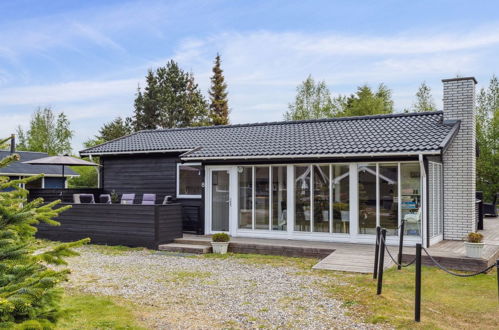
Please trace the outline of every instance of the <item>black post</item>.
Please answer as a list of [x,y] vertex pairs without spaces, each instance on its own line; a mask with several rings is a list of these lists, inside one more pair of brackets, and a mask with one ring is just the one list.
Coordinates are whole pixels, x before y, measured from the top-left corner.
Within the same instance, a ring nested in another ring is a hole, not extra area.
[[497,259],[496,262],[496,273],[497,277],[498,291],[498,300],[499,298],[499,259]]
[[422,248],[421,244],[416,244],[416,268],[415,289],[415,322],[420,322],[420,318],[421,310],[420,311],[421,303],[421,256]]
[[382,283],[383,279],[384,263],[385,247],[386,229],[382,229],[381,231],[381,235],[379,251],[379,259],[378,272],[377,293],[379,296],[382,292]]
[[400,270],[402,266],[402,260],[403,248],[403,244],[405,225],[405,220],[402,220],[402,223],[400,229],[399,245],[398,258],[397,263],[398,261],[398,267],[397,265],[398,270]]
[[373,279],[375,279],[377,278],[378,270],[378,266],[379,248],[379,244],[381,231],[381,227],[377,226],[376,229],[376,238],[375,251],[374,268],[373,275]]

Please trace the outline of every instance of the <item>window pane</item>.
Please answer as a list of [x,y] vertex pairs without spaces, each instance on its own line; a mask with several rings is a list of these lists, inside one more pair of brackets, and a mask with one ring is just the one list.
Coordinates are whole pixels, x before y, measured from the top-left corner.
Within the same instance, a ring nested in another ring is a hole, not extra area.
[[179,165],[179,195],[201,195],[202,187],[202,179],[201,175],[202,165]]
[[238,172],[239,206],[239,228],[252,229],[252,192],[253,186],[252,167],[240,167]]
[[349,192],[349,165],[332,165],[333,173],[333,201],[333,233],[349,233],[350,229]]
[[311,217],[310,210],[310,166],[295,166],[295,231],[310,231],[310,221]]
[[314,176],[313,174],[314,182],[313,188],[314,192],[314,207],[313,209],[314,213],[314,225],[313,232],[329,232],[329,165],[313,165]]
[[359,234],[375,234],[376,222],[376,166],[373,164],[358,164],[358,174],[359,212]]
[[255,172],[255,229],[264,229],[269,230],[269,220],[270,216],[269,209],[270,202],[269,197],[269,167],[268,166],[264,167],[255,167]]
[[398,235],[398,164],[379,164],[379,191],[380,227],[387,229],[387,235]]
[[284,166],[280,166],[278,167],[272,167],[272,230],[287,230],[287,168]]
[[401,218],[406,221],[405,226],[405,235],[420,235],[421,221],[422,216],[421,213],[420,180],[420,168],[419,164],[401,163]]

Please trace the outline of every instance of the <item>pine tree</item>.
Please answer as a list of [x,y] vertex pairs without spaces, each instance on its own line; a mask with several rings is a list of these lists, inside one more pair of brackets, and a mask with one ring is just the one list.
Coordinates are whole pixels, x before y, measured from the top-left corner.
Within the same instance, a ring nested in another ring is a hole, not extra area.
[[436,111],[436,106],[433,99],[431,92],[431,88],[424,82],[423,82],[418,89],[417,93],[416,94],[416,102],[413,104],[412,109],[415,112],[421,112]]
[[[56,270],[47,265],[63,265],[65,257],[77,255],[72,248],[87,242],[87,239],[71,243],[60,244],[53,248],[35,254],[36,247],[34,236],[36,229],[35,225],[41,222],[53,225],[59,225],[52,219],[71,206],[55,208],[60,201],[56,201],[46,204],[40,198],[28,203],[27,198],[28,191],[19,187],[20,184],[39,179],[43,175],[37,175],[26,179],[9,181],[6,177],[0,178],[0,323],[2,328],[43,329],[50,329],[54,327],[61,314],[59,303],[62,292],[56,287],[60,282],[66,280],[69,270]],[[17,153],[0,160],[0,168],[20,159]],[[2,146],[8,139],[0,142]]]
[[379,86],[377,91],[375,92],[367,85],[358,86],[357,92],[346,99],[343,111],[337,114],[339,117],[352,116],[359,116],[383,114],[388,114],[393,113],[393,102],[391,96],[391,90],[382,83]]
[[210,118],[213,125],[225,125],[229,124],[229,109],[227,95],[227,87],[221,66],[221,58],[219,54],[217,54],[213,68],[213,75],[211,78],[211,86],[209,91],[210,99]]

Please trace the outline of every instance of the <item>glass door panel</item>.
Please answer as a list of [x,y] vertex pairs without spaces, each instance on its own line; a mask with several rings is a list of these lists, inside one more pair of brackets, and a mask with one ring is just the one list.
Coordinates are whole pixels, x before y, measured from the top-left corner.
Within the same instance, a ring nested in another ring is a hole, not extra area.
[[265,167],[255,167],[255,229],[261,229],[270,230],[270,205],[269,172],[270,168],[267,166]]
[[287,231],[287,168],[284,166],[273,166],[272,169],[272,230],[276,230]]
[[238,212],[239,224],[239,228],[244,229],[252,229],[253,215],[253,167],[238,167],[238,192],[239,208]]
[[376,170],[376,165],[372,164],[358,164],[358,184],[359,218],[359,234],[376,234],[376,184],[377,179]]
[[332,165],[333,181],[333,194],[332,198],[333,208],[333,233],[350,233],[350,203],[349,199],[350,187],[349,165]]
[[211,189],[212,209],[212,231],[229,231],[229,221],[230,199],[230,191],[229,187],[230,179],[229,172],[225,170],[213,170],[211,180],[212,185]]
[[295,169],[295,226],[294,231],[310,231],[311,213],[311,198],[310,183],[311,175],[310,166],[295,166],[294,171]]
[[401,168],[401,218],[406,221],[405,226],[405,235],[414,235],[416,236],[421,234],[421,221],[422,217],[421,208],[421,191],[420,164],[401,163]]
[[313,232],[329,232],[329,203],[330,199],[329,194],[330,186],[329,169],[329,165],[313,165],[313,178],[314,182],[313,187],[314,193],[313,191],[314,204],[313,209],[314,215],[313,220]]
[[387,235],[398,235],[398,211],[399,207],[398,196],[398,164],[379,164],[379,207],[380,227],[387,229]]

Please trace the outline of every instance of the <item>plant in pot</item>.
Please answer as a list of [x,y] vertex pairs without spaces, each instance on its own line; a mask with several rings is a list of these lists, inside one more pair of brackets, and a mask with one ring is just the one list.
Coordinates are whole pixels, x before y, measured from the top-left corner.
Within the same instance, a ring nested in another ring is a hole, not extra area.
[[229,234],[223,233],[217,233],[212,235],[212,239],[211,246],[212,244],[213,253],[222,254],[226,254],[228,249],[230,238]]
[[479,233],[476,233],[472,232],[467,235],[466,241],[464,242],[466,250],[466,255],[467,257],[476,258],[481,258],[484,245],[483,240],[483,235]]

